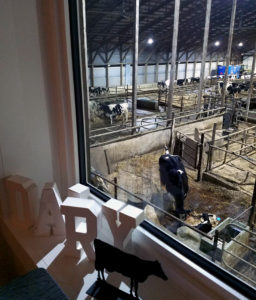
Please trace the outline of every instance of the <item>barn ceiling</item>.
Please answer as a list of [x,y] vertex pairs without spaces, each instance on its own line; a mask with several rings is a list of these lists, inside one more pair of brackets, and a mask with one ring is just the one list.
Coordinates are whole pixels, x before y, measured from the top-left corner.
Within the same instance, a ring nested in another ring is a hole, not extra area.
[[[86,6],[88,47],[90,51],[95,51],[100,49],[107,51],[121,47],[126,48],[133,45],[133,34],[134,0],[86,0]],[[140,0],[139,51],[147,50],[157,53],[166,53],[170,52],[172,40],[174,5],[174,0]],[[184,51],[200,51],[203,43],[203,39],[206,5],[206,0],[181,0],[180,9],[178,40],[178,49],[180,53]],[[239,55],[253,49],[256,38],[256,0],[237,0],[237,6],[234,31],[232,53]],[[212,0],[209,38],[208,47],[208,54],[218,51],[221,52],[226,52],[227,45],[232,4],[233,0]],[[148,45],[146,41],[151,36],[154,40],[154,44]],[[220,41],[220,47],[213,46],[216,40]],[[238,47],[238,42],[243,42],[244,47]]]

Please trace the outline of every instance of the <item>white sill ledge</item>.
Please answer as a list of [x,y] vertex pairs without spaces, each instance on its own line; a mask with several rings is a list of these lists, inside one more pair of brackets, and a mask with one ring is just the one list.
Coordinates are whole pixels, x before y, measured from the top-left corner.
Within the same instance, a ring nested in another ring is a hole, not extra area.
[[[144,283],[139,284],[139,295],[145,300],[153,300],[157,299],[166,300],[173,299],[177,300],[182,299],[214,299],[248,299],[237,292],[162,242],[139,226],[133,233],[132,238],[132,243],[133,251],[141,258],[153,260],[159,260],[165,272],[168,277],[168,281],[164,281],[154,276],[150,276]],[[97,273],[94,268],[94,263],[87,260],[85,255],[78,259],[64,255],[62,251],[64,247],[65,236],[61,236],[41,237],[35,236],[29,231],[13,225],[7,219],[1,219],[1,230],[4,237],[22,266],[21,273],[25,273],[37,267],[41,267],[46,269],[61,287],[66,295],[71,299],[92,299],[86,293],[89,287],[93,284],[97,277]],[[126,277],[114,272],[106,275],[108,282],[128,293],[130,280]],[[107,233],[102,233],[103,238]]]

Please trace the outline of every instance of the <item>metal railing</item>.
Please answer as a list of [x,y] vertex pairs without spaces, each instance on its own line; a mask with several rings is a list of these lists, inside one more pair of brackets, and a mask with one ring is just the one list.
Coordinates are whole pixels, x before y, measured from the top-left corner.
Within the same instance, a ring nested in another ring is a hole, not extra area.
[[[219,108],[204,111],[203,113],[199,112],[195,112],[183,115],[180,114],[179,116],[170,118],[171,119],[166,119],[161,115],[155,117],[156,119],[160,119],[154,122],[150,122],[145,125],[145,124],[134,126],[129,126],[116,130],[111,131],[107,130],[107,132],[92,135],[89,137],[91,141],[95,141],[95,139],[110,136],[114,134],[127,134],[121,137],[101,142],[90,145],[91,148],[112,143],[121,141],[125,139],[132,138],[136,136],[147,134],[153,132],[171,129],[173,128],[173,121],[176,127],[178,127],[182,125],[189,124],[203,120],[212,118],[218,116],[223,115],[224,106]],[[158,129],[151,129],[150,127],[148,131],[141,132],[141,128],[146,129],[144,128],[150,126]],[[213,113],[209,116],[208,113]],[[199,118],[195,118],[198,116],[199,114]],[[160,126],[162,128],[156,128]],[[112,127],[106,128],[111,129]],[[160,118],[164,119],[162,120]],[[143,124],[143,118],[142,121]]]
[[[252,268],[256,271],[256,265],[237,255],[225,249],[226,241],[225,237],[222,242],[222,243],[221,264],[226,268],[230,270],[246,280],[254,284],[255,285],[256,284],[256,280],[254,280],[246,275],[240,272],[239,270],[235,269],[235,265],[236,265],[240,262],[241,264],[241,262]],[[241,226],[237,224],[233,224],[234,220],[233,221],[233,222],[227,225],[225,228],[226,229],[230,227],[235,227],[241,229],[241,231],[247,232],[249,236],[253,236],[252,235],[256,236],[256,233]],[[244,247],[248,252],[248,250],[252,252],[254,256],[255,254],[256,256],[256,250],[248,245],[245,244],[235,239],[230,237],[230,241],[234,242],[232,243],[237,243],[239,246]],[[224,257],[224,253],[226,253],[231,256],[236,260],[236,263],[231,266],[229,264],[225,259]]]
[[120,186],[116,183],[116,179],[114,182],[110,180],[109,180],[100,174],[91,171],[91,175],[92,174],[101,178],[105,181],[117,188],[132,196],[136,198],[142,202],[147,204],[159,211],[163,213],[167,216],[174,220],[179,222],[185,226],[189,228],[210,240],[211,240],[215,237],[207,234],[188,224],[182,220],[170,213],[161,208],[147,200],[135,194]]

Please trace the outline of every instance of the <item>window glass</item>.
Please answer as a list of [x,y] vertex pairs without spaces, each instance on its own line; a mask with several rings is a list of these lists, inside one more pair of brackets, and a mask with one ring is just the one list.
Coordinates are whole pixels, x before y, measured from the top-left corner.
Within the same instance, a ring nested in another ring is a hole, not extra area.
[[[178,50],[173,94],[170,98],[169,82],[171,69],[171,43],[173,24],[174,1],[141,2],[139,12],[139,26],[138,61],[134,60],[134,1],[86,1],[87,52],[88,66],[88,98],[85,93],[84,107],[88,107],[89,116],[84,125],[89,128],[88,149],[90,156],[90,173],[88,181],[104,194],[140,208],[144,210],[146,220],[161,232],[171,237],[251,287],[255,287],[256,282],[255,247],[256,243],[255,218],[255,170],[256,162],[255,151],[256,127],[253,122],[254,118],[253,106],[246,119],[246,101],[250,82],[239,79],[241,72],[237,71],[229,79],[223,102],[222,81],[218,67],[221,61],[225,61],[225,51],[217,52],[214,40],[219,25],[217,19],[211,20],[205,76],[201,76],[205,7],[191,6],[190,0],[183,2],[180,8]],[[231,5],[222,3],[225,7],[218,7],[219,3],[213,2],[212,7],[212,16],[220,9],[231,15]],[[255,8],[246,5],[239,7],[241,15],[246,15]],[[136,86],[132,85],[134,63],[138,64]],[[189,43],[189,38],[193,34],[201,44],[195,48],[193,39]],[[227,22],[226,39],[221,42],[225,48],[228,42],[229,22]],[[230,65],[242,64],[241,57],[230,61]],[[168,101],[172,101],[172,116],[168,118]],[[199,21],[196,33],[192,30],[195,20]],[[133,94],[136,93],[136,109],[134,110]],[[202,88],[202,98],[198,99],[199,88]],[[240,88],[239,95],[233,88]],[[187,11],[191,11],[190,18]],[[198,100],[201,104],[199,110]]]

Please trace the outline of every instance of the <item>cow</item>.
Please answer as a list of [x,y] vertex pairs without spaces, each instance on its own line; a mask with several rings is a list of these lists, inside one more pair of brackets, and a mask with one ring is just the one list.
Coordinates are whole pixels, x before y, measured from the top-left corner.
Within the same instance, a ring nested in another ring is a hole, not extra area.
[[126,253],[113,246],[106,243],[98,239],[94,239],[95,257],[95,268],[98,272],[98,280],[102,280],[105,281],[104,273],[104,269],[110,272],[116,272],[120,273],[125,276],[129,277],[131,279],[130,292],[132,296],[134,286],[135,297],[138,298],[138,283],[146,280],[148,276],[153,275],[160,277],[164,280],[168,279],[164,273],[159,262],[157,261],[151,261],[143,260],[136,256],[131,254]]
[[114,118],[117,116],[122,116],[123,120],[122,122],[124,123],[128,121],[128,103],[124,102],[123,103],[113,104],[109,103],[105,102],[107,103],[102,103],[98,104],[99,115],[103,115],[105,117],[110,118],[110,124],[112,125],[113,121],[113,117]]
[[113,122],[113,118],[117,116],[122,116],[123,120],[123,123],[128,121],[128,103],[125,102],[117,104],[105,103],[99,103],[95,101],[91,100],[89,103],[90,119],[93,123],[94,122],[96,117],[101,118],[110,117],[111,126]]
[[203,220],[204,221],[194,227],[201,231],[207,233],[212,230],[212,225],[209,218],[210,216],[214,216],[212,214],[204,213],[202,215]]
[[235,83],[231,83],[231,85],[227,86],[227,91],[229,92],[229,96],[230,95],[236,96],[241,93],[241,89],[239,84]]
[[157,85],[159,89],[163,89],[167,88],[167,86],[165,82],[163,81],[161,81],[157,83]]
[[186,214],[186,212],[184,209],[184,200],[186,197],[189,189],[188,182],[188,178],[183,164],[180,157],[177,155],[170,155],[167,147],[165,147],[165,154],[160,156],[159,161],[160,180],[162,184],[166,187],[167,192],[171,194],[175,200],[176,208],[175,214],[179,215],[178,216]]
[[178,79],[177,81],[177,85],[182,86],[186,83],[186,80],[184,79]]
[[109,88],[101,87],[94,87],[90,86],[89,89],[89,95],[92,96],[96,97],[97,96],[104,95],[108,93],[109,93]]
[[200,82],[200,78],[198,77],[191,77],[191,83],[199,83]]

